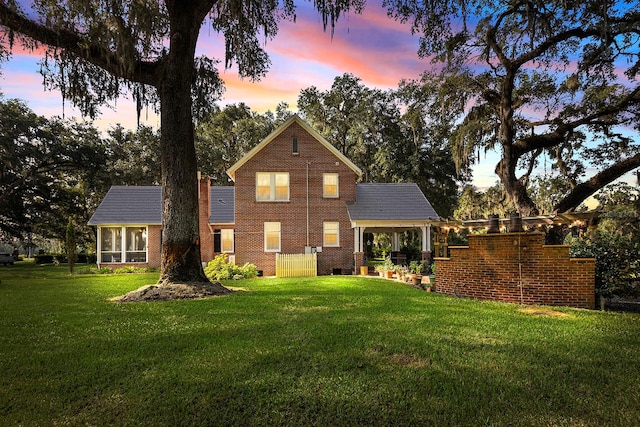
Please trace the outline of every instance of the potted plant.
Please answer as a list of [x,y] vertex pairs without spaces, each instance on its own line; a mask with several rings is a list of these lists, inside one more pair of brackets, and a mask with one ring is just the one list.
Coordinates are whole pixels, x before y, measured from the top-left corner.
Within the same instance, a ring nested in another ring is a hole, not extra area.
[[383,264],[378,264],[374,267],[375,269],[375,270],[379,275],[380,277],[384,277],[385,273],[385,268]]
[[385,275],[386,278],[391,279],[393,275],[394,264],[392,263],[391,258],[390,256],[387,256],[384,261],[383,264]]
[[407,275],[408,269],[404,266],[400,265],[396,265],[395,267],[394,265],[394,271],[398,280],[402,282],[406,282],[405,277]]
[[417,261],[411,261],[409,267],[409,269],[411,273],[411,279],[414,286],[419,286],[421,282],[422,264],[421,262]]

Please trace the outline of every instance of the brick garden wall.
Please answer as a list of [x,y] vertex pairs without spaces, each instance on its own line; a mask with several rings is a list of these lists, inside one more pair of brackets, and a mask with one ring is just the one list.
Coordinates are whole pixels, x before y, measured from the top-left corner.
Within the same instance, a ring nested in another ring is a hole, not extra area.
[[595,308],[595,259],[569,258],[569,245],[544,246],[544,233],[502,233],[497,234],[469,235],[469,247],[450,247],[450,258],[436,258],[436,274],[435,287],[437,292],[457,296],[529,304],[567,306],[591,309]]
[[[313,247],[323,247],[322,252],[318,254],[318,274],[331,274],[334,268],[351,271],[353,267],[354,236],[347,210],[347,203],[354,200],[357,174],[295,122],[235,172],[235,207],[236,211],[235,236],[236,264],[251,262],[267,275],[275,275],[275,253],[264,252],[264,222],[281,222],[281,253],[304,253],[307,242],[307,163],[309,174],[309,245]],[[255,172],[290,172],[290,200],[286,202],[256,202]],[[340,247],[324,247],[323,242],[323,225],[324,221],[339,221]],[[339,173],[339,199],[323,198],[322,173]],[[298,137],[298,154],[292,154],[292,137]]]

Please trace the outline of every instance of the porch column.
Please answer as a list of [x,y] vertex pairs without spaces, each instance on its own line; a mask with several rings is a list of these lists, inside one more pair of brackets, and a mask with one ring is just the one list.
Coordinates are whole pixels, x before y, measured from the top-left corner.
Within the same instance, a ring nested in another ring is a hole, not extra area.
[[364,235],[363,237],[364,231],[364,227],[358,227],[359,233],[359,247],[358,252],[364,252],[365,245],[364,240]]
[[392,242],[392,251],[398,251],[399,249],[399,236],[397,232],[395,232],[393,233]]
[[363,227],[354,227],[354,274],[362,273],[361,267],[365,266],[363,248]]
[[421,226],[422,236],[422,258],[423,260],[431,258],[431,223],[427,226]]

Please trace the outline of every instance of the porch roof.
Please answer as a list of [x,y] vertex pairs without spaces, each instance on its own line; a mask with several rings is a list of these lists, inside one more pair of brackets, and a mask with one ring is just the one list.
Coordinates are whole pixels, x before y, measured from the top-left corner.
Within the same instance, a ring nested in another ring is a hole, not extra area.
[[356,187],[356,201],[348,205],[348,211],[351,221],[358,227],[357,223],[366,223],[371,226],[377,223],[381,225],[388,224],[422,224],[441,220],[416,183],[359,183]]

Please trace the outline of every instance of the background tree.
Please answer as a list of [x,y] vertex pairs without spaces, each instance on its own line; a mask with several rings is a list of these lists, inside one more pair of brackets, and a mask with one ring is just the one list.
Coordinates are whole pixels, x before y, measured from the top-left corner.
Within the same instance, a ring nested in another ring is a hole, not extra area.
[[156,131],[149,127],[141,126],[135,131],[126,130],[121,125],[117,125],[107,132],[108,136],[105,141],[106,153],[108,161],[104,170],[105,190],[99,194],[101,198],[111,185],[159,185],[161,181],[160,152],[160,132]]
[[[82,224],[86,224],[95,206],[92,189],[101,181],[101,170],[107,162],[106,151],[96,129],[89,123],[79,123],[41,117],[36,115],[23,102],[16,100],[0,101],[0,231],[9,236],[25,239],[28,233],[35,233],[43,237],[64,239],[67,220],[72,217]],[[91,234],[85,226],[82,235],[91,240]],[[82,238],[79,243],[85,243],[86,239]]]
[[[422,34],[419,54],[444,62],[443,86],[453,81],[457,90],[449,96],[458,96],[467,105],[451,138],[452,150],[459,169],[473,164],[478,150],[498,150],[502,156],[495,170],[509,197],[523,215],[536,215],[540,210],[526,189],[542,155],[551,158],[560,176],[570,184],[571,189],[552,209],[562,212],[571,210],[600,188],[640,165],[640,149],[631,129],[639,129],[640,86],[636,79],[640,66],[638,24],[640,5],[637,1],[624,2],[537,0],[409,2],[389,0],[385,2],[391,15],[398,19],[411,22],[413,30]],[[596,167],[597,173],[591,177],[584,175],[587,167]]]
[[69,270],[73,274],[74,266],[76,261],[77,255],[77,247],[76,249],[77,241],[77,237],[75,225],[73,219],[70,217],[66,229],[66,237],[65,244],[67,255],[67,259]]
[[[82,112],[94,117],[98,106],[116,99],[126,88],[136,99],[139,106],[157,101],[160,109],[163,224],[162,272],[159,283],[208,282],[201,266],[198,244],[198,210],[193,119],[203,117],[221,93],[222,84],[217,72],[215,59],[194,56],[201,27],[207,18],[213,29],[225,36],[225,65],[236,62],[241,76],[257,79],[266,73],[270,61],[259,40],[261,34],[265,40],[276,36],[279,19],[295,17],[294,0],[279,2],[220,0],[181,0],[121,2],[89,0],[35,0],[29,11],[25,13],[16,2],[1,0],[0,5],[0,24],[4,29],[5,41],[12,43],[17,39],[32,50],[42,45],[46,51],[42,67],[47,85],[61,90],[64,97],[80,107]],[[313,2],[325,25],[333,25],[341,14],[350,9],[360,10],[364,2],[360,0],[331,0]]]
[[[301,91],[298,101],[298,108],[304,116],[325,138],[363,170],[363,182],[415,182],[442,217],[451,215],[457,199],[458,177],[444,136],[445,128],[427,120],[419,112],[428,105],[426,97],[417,92],[423,88],[406,84],[395,91],[384,91],[368,88],[361,83],[361,79],[350,74],[335,77],[332,88],[323,92],[312,86]],[[408,112],[402,115],[401,107]]]
[[571,251],[573,257],[596,257],[596,291],[607,298],[613,296],[636,299],[640,297],[640,197],[638,189],[624,183],[616,183],[606,187],[596,196],[604,211],[596,231],[585,235],[568,239],[572,245]]
[[469,220],[483,218],[488,218],[489,215],[495,214],[503,218],[508,217],[514,210],[514,206],[507,198],[502,185],[498,182],[493,186],[488,188],[484,191],[480,191],[475,187],[471,185],[466,185],[463,189],[459,198],[457,207],[454,213],[454,218],[461,220]]
[[273,114],[262,115],[252,112],[245,103],[227,105],[224,109],[212,113],[200,121],[196,128],[196,150],[198,161],[198,166],[203,175],[209,176],[214,184],[223,185],[229,185],[229,178],[225,172],[252,148],[273,131],[275,127]]

